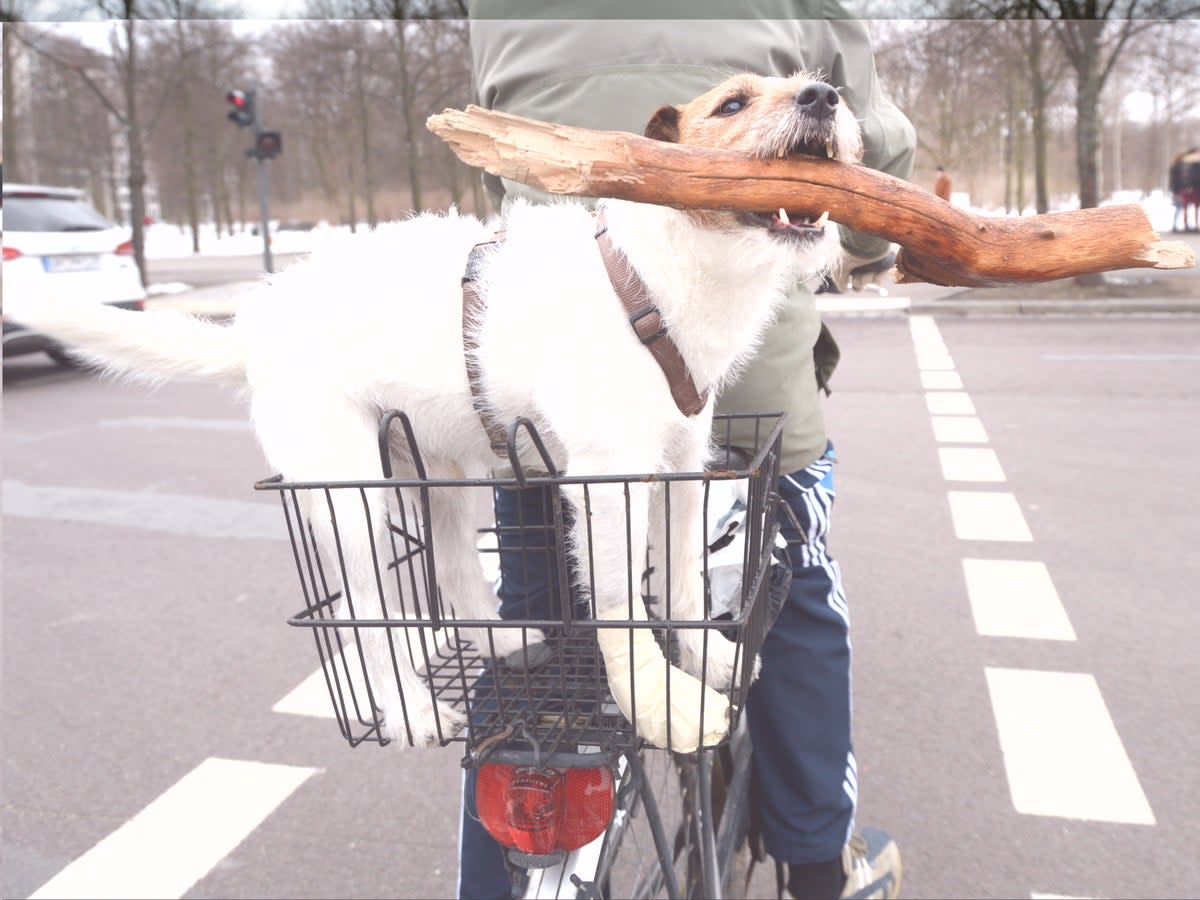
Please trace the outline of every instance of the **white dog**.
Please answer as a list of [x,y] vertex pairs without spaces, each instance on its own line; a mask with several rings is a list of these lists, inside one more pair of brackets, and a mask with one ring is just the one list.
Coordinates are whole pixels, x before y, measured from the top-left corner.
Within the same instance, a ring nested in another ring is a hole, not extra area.
[[[505,224],[506,238],[483,255],[478,282],[485,304],[475,323],[483,399],[495,422],[528,417],[549,440],[558,469],[572,475],[702,470],[709,444],[714,394],[749,356],[782,295],[799,277],[837,264],[836,227],[797,215],[701,211],[610,201],[603,204],[609,236],[644,282],[706,405],[693,417],[679,411],[660,367],[634,333],[601,261],[593,214],[579,204],[515,205]],[[8,313],[70,345],[111,372],[144,377],[215,376],[247,386],[254,428],[269,462],[290,482],[380,479],[376,424],[384,411],[399,408],[409,415],[430,477],[457,478],[485,471],[497,462],[471,398],[464,360],[461,276],[470,249],[491,237],[479,220],[454,214],[422,216],[347,240],[281,272],[247,296],[228,327],[169,312],[142,312],[42,303]],[[693,145],[745,151],[766,159],[797,153],[857,161],[862,153],[857,122],[832,87],[803,72],[787,79],[737,75],[685,106],[660,108],[646,129],[647,136]],[[594,605],[601,617],[627,618],[629,559],[645,559],[647,544],[663,546],[663,515],[651,515],[651,487],[634,483],[627,499],[619,487],[590,489],[590,553],[576,554],[582,582],[595,585]],[[682,667],[670,674],[674,749],[687,751],[719,739],[727,729],[728,700],[715,691],[733,678],[733,644],[697,629],[679,633]],[[496,618],[497,598],[480,573],[470,506],[463,490],[431,490],[440,594],[460,618]],[[418,744],[429,743],[462,727],[462,714],[433,702],[418,675],[402,661],[396,679],[383,630],[366,628],[363,643],[386,735]],[[668,664],[649,633],[640,629],[631,654],[628,630],[599,629],[613,692],[627,717],[633,705],[626,670],[636,668],[638,733],[661,746],[666,743],[664,690]],[[356,491],[334,498],[348,591],[361,619],[380,615],[373,546],[382,539],[388,515],[387,490],[367,491],[368,516]],[[677,482],[671,500],[673,618],[702,619],[700,487]],[[502,657],[522,647],[520,630],[495,629],[491,640],[476,634],[477,643]],[[334,543],[322,494],[306,512],[327,553]],[[564,490],[576,509],[574,547],[587,547],[581,491]],[[702,652],[708,660],[707,689],[699,681]],[[632,551],[626,533],[626,501],[630,508]],[[639,597],[634,615],[647,617]]]

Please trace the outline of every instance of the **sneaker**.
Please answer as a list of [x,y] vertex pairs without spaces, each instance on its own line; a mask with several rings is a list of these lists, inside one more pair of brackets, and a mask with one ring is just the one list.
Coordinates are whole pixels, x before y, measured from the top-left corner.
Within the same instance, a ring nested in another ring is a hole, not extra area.
[[873,828],[865,828],[852,836],[843,851],[842,862],[846,877],[846,883],[840,898],[855,898],[859,900],[892,900],[899,895],[902,873],[901,857],[897,845],[885,831]]

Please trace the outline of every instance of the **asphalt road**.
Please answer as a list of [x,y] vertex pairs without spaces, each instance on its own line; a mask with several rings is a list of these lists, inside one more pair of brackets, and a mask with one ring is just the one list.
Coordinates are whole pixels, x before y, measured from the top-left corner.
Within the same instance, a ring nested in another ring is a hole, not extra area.
[[[1200,623],[1195,610],[1200,560],[1195,552],[1200,432],[1200,317],[957,318],[919,325],[917,345],[907,315],[836,320],[843,356],[826,409],[840,458],[832,550],[841,562],[852,612],[860,823],[885,826],[901,843],[907,897],[1195,897],[1200,868],[1192,833],[1200,815]],[[100,380],[30,356],[4,364],[4,490],[3,897],[24,898],[48,882],[64,891],[64,867],[80,856],[139,879],[159,866],[174,897],[447,897],[454,891],[458,757],[453,749],[420,753],[344,745],[332,721],[272,710],[318,665],[309,638],[284,623],[302,604],[276,501],[251,489],[267,471],[233,393],[192,381],[152,389]],[[1031,568],[1043,575],[1009,597],[1042,602],[1015,623],[988,620],[988,587]],[[949,493],[1011,495],[1028,532],[996,539],[1003,508],[971,518]],[[978,420],[984,443],[936,439],[930,404],[959,408],[937,419]],[[927,400],[927,394],[959,394],[936,355],[942,337],[966,398]],[[994,450],[994,454],[942,457],[940,450]]]

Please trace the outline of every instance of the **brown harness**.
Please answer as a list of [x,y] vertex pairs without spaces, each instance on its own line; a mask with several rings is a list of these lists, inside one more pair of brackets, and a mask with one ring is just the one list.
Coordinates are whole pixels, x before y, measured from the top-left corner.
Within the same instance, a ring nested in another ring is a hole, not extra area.
[[[625,310],[629,323],[640,341],[650,352],[664,373],[674,402],[683,415],[692,416],[700,412],[707,403],[708,392],[699,393],[678,348],[669,335],[660,313],[652,301],[648,289],[627,258],[612,242],[602,212],[597,217],[596,242],[611,284]],[[478,322],[482,319],[483,301],[477,282],[481,260],[485,249],[503,242],[505,232],[499,231],[491,240],[475,245],[469,254],[462,280],[463,302],[463,339],[466,368],[474,406],[480,418],[494,453],[503,458],[508,457],[506,429],[492,416],[483,396],[480,371],[476,354],[478,349]]]

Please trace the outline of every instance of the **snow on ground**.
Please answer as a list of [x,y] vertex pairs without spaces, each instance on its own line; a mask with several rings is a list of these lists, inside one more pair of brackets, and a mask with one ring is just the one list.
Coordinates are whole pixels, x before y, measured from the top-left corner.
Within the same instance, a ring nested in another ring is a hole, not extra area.
[[[249,227],[232,235],[217,234],[215,227],[210,223],[199,226],[200,256],[247,256],[260,255],[263,250],[261,237],[251,233]],[[153,259],[188,257],[193,255],[191,231],[185,226],[167,223],[154,223],[146,229],[146,257]],[[321,222],[310,231],[291,230],[275,231],[272,225],[271,246],[274,253],[303,253],[311,250],[317,239],[338,232],[350,233],[347,226],[332,227]]]

